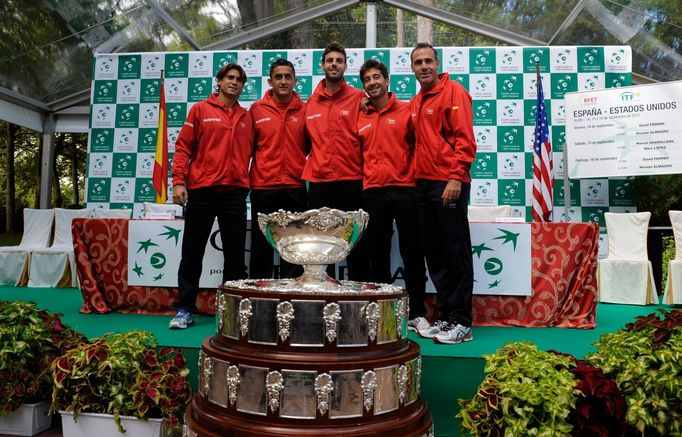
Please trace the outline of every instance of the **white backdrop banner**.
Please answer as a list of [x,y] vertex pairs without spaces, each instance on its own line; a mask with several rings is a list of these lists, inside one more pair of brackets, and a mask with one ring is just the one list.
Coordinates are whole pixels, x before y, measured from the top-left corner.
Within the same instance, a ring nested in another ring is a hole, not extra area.
[[649,175],[682,173],[682,85],[681,81],[566,94],[566,138],[569,178],[579,178]]

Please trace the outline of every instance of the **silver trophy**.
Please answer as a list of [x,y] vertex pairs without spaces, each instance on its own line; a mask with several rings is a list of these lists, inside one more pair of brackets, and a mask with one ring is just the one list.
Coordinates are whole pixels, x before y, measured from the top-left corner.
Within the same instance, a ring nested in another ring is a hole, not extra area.
[[258,223],[267,240],[283,259],[293,264],[298,264],[304,267],[304,274],[294,280],[298,287],[306,289],[327,290],[339,286],[340,282],[328,276],[325,271],[328,264],[333,264],[345,259],[355,245],[360,239],[369,219],[368,214],[361,210],[348,212],[324,207],[299,213],[293,213],[282,210],[269,214],[258,213]]

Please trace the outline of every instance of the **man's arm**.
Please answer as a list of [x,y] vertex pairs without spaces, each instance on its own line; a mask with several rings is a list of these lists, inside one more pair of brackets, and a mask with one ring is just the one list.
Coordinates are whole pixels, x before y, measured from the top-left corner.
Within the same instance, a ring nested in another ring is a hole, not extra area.
[[196,114],[198,110],[196,105],[190,112],[180,132],[176,141],[172,170],[173,198],[174,203],[182,205],[186,204],[187,200],[187,194],[185,184],[192,156],[196,147],[197,124],[200,119]]
[[463,88],[458,87],[453,90],[453,98],[451,106],[446,112],[446,123],[450,129],[449,136],[454,139],[454,158],[450,168],[449,179],[442,195],[442,201],[445,206],[454,202],[460,197],[462,182],[469,180],[469,172],[476,155],[476,144],[473,129],[473,114],[471,98]]

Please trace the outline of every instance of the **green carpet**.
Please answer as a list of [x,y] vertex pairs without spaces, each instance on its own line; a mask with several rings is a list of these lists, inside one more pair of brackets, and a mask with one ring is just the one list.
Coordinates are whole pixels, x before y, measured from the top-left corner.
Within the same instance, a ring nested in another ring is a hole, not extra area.
[[[474,327],[474,341],[457,345],[439,345],[410,333],[410,338],[420,345],[423,359],[422,392],[433,414],[437,437],[459,436],[459,423],[454,417],[459,409],[457,399],[472,397],[484,376],[482,355],[491,353],[507,342],[520,341],[535,342],[541,350],[552,349],[571,354],[579,358],[594,350],[592,345],[603,333],[616,331],[640,315],[646,315],[660,308],[671,308],[663,305],[641,306],[599,304],[597,314],[597,328],[592,330],[553,328],[518,328]],[[169,316],[119,314],[80,314],[81,298],[80,289],[31,288],[7,286],[0,286],[0,300],[12,300],[33,301],[40,307],[63,315],[63,322],[91,338],[98,337],[108,332],[123,332],[133,329],[140,329],[152,332],[156,337],[159,345],[183,348],[192,375],[196,375],[199,348],[203,339],[214,334],[216,329],[214,317],[198,316],[196,327],[186,330],[172,331],[168,329]],[[196,377],[192,377],[191,381],[195,390],[197,383]]]

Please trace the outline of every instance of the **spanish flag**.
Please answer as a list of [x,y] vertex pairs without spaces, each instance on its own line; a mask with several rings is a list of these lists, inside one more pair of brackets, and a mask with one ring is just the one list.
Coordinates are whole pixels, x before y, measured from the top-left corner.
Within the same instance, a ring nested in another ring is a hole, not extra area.
[[168,180],[168,158],[167,127],[165,95],[163,72],[162,69],[161,74],[160,96],[158,120],[157,136],[153,177],[153,186],[156,192],[156,203],[165,204],[167,200]]

